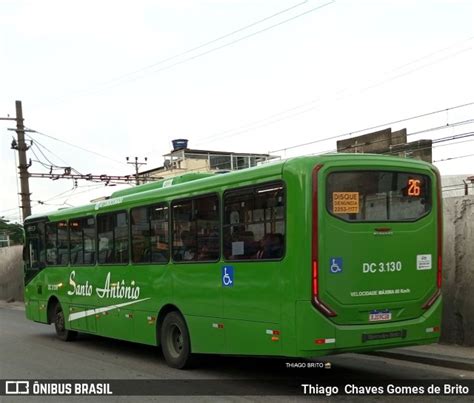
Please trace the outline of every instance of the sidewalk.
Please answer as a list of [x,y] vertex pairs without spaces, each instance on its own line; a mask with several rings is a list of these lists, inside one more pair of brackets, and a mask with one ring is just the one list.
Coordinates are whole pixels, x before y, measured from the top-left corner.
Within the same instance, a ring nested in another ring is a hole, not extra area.
[[16,310],[20,310],[24,311],[25,310],[25,306],[23,301],[18,301],[10,302],[10,303],[0,299],[0,309],[4,308]]
[[432,344],[426,345],[391,349],[387,350],[380,350],[370,354],[378,356],[432,365],[463,370],[474,371],[474,347],[466,347],[455,345]]

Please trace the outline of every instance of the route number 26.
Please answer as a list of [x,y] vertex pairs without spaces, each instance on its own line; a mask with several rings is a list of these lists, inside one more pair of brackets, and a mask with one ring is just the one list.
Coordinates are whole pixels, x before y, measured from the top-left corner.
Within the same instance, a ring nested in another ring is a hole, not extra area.
[[420,187],[420,180],[416,179],[409,179],[408,184],[408,195],[411,196],[419,196],[421,192]]

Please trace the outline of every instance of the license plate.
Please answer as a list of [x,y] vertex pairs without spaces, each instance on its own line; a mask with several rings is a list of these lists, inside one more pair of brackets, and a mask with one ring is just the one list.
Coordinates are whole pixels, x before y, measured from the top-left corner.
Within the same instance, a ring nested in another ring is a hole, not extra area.
[[373,311],[369,313],[369,321],[373,322],[376,321],[387,321],[392,319],[392,313],[389,311]]
[[372,334],[362,334],[362,342],[364,342],[376,340],[382,340],[394,338],[401,338],[403,339],[407,337],[407,331],[404,329],[400,331],[385,332]]

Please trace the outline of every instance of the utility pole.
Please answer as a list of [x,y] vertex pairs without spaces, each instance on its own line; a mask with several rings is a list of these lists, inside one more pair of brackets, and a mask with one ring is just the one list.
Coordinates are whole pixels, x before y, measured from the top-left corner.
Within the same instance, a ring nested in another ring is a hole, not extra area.
[[20,187],[21,191],[20,190],[22,205],[21,204],[23,220],[25,220],[31,213],[31,207],[29,185],[29,178],[28,169],[30,165],[27,162],[26,152],[29,148],[25,142],[25,132],[23,123],[22,102],[17,100],[15,103],[16,105],[17,140],[18,142],[17,147],[19,158]]
[[147,164],[147,157],[143,158],[145,159],[145,162],[138,162],[138,157],[135,157],[135,162],[129,162],[129,158],[127,155],[126,160],[128,165],[129,164],[135,165],[135,169],[136,173],[135,175],[136,181],[136,185],[139,185],[139,167]]
[[20,190],[21,200],[22,216],[23,220],[31,214],[31,209],[29,185],[28,178],[29,178],[28,169],[31,164],[27,164],[26,152],[30,147],[26,145],[24,135],[25,131],[23,123],[22,105],[20,101],[16,100],[16,118],[6,117],[0,117],[0,120],[16,121],[17,141],[13,140],[11,148],[17,150],[19,155],[19,168],[21,191]]

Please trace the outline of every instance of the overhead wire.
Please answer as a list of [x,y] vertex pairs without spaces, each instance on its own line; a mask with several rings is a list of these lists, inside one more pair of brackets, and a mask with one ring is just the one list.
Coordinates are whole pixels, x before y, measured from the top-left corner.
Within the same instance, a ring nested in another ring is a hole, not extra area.
[[112,161],[122,165],[126,165],[126,163],[109,157],[103,154],[97,152],[77,145],[42,132],[28,128],[29,131],[46,137],[61,142],[70,146],[81,150],[101,157]]
[[[434,146],[418,147],[410,151],[426,150],[425,149],[440,147],[443,146],[451,145],[453,144],[438,144],[440,143],[462,139],[470,137],[474,137],[474,131],[469,132],[461,133],[460,134],[447,136],[443,138],[431,140],[436,144]],[[315,156],[344,151],[355,147],[351,145],[338,150],[335,149],[314,153],[303,154],[306,155],[311,155]],[[225,167],[229,166],[229,161],[225,161],[213,165],[213,168]],[[199,172],[203,168],[193,168],[182,172],[184,173]],[[381,155],[387,155],[398,154],[403,151],[390,151],[383,153],[378,153]],[[371,145],[387,140],[383,139],[384,140],[375,140],[365,144],[360,144],[359,147],[365,145],[371,144]],[[414,132],[412,133],[407,133],[407,136],[414,135],[418,132]],[[474,140],[465,140],[458,143],[472,141]],[[423,132],[428,132],[428,130],[424,130]],[[267,163],[271,163],[271,161],[267,161]],[[466,121],[464,121],[464,124],[467,124]],[[235,156],[231,155],[232,159]],[[437,129],[438,127],[433,128]]]
[[152,68],[193,52],[207,46],[217,42],[221,40],[234,35],[247,29],[262,23],[278,16],[279,15],[286,13],[307,3],[309,0],[305,0],[291,6],[281,10],[275,13],[249,24],[213,39],[193,47],[149,65],[138,69],[132,72],[126,73],[122,75],[104,83],[103,85],[107,85],[131,76],[135,75],[135,74],[144,72]]
[[468,155],[463,155],[459,156],[451,157],[443,159],[441,159],[433,161],[433,163],[438,162],[444,162],[458,159],[470,157],[474,157],[474,154],[466,154]]
[[[319,5],[301,13],[259,30],[252,33],[205,51],[178,61],[166,66],[156,69],[150,71],[150,73],[156,73],[173,68],[174,67],[188,62],[235,44],[242,41],[282,25],[316,11],[334,3],[336,1],[334,0],[329,1],[329,2]],[[101,89],[99,90],[105,90],[113,88],[126,83],[132,82],[144,77],[144,76],[133,77]],[[163,63],[162,62],[158,62],[155,66]],[[205,45],[197,47],[198,49],[203,47]],[[295,7],[291,7],[289,10],[293,9]],[[148,66],[146,70],[151,69]],[[174,60],[174,57],[170,58]],[[269,19],[267,18],[263,20]]]
[[275,150],[269,151],[269,154],[281,151],[286,151],[297,148],[326,141],[344,137],[350,138],[352,135],[365,132],[386,126],[389,126],[413,120],[425,117],[430,116],[444,112],[461,108],[468,106],[474,105],[474,102],[467,103],[455,106],[416,115],[405,118],[371,126],[361,129],[323,138],[279,149]]
[[[146,76],[146,74],[160,72],[190,61],[216,51],[274,28],[301,17],[336,2],[332,0],[327,3],[312,8],[304,12],[255,32],[206,51],[197,54],[158,69],[152,70],[153,68],[161,65],[201,49],[253,27],[271,19],[289,12],[308,3],[308,0],[305,0],[251,23],[198,45],[185,50],[169,57],[167,57],[154,63],[131,72],[123,74],[106,82],[97,85],[90,89],[82,91],[77,91],[69,96],[65,96],[60,99],[78,96],[84,96],[116,87],[120,85],[135,81]],[[136,76],[141,73],[141,76]]]
[[[278,119],[256,126],[255,125],[269,120],[273,117],[276,117],[318,102],[322,98],[318,98],[305,103],[282,111],[259,120],[242,125],[234,129],[229,129],[204,138],[198,144],[208,143],[218,139],[228,138],[274,124],[279,122],[311,111],[317,108],[317,105],[308,108]],[[457,55],[466,51],[472,50],[470,48],[466,48],[459,52],[456,52],[443,58],[438,59],[430,63],[406,73],[389,78],[363,88],[359,89],[359,93],[391,81],[405,75],[413,73],[421,68],[426,67]],[[425,59],[433,55],[454,47],[461,43],[471,41],[474,37],[470,37],[458,42],[423,56],[413,61],[392,69],[391,72],[397,71],[404,67]],[[343,99],[342,94],[348,90],[347,88],[338,91],[339,95],[335,100]]]

